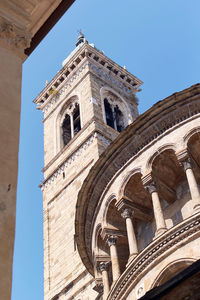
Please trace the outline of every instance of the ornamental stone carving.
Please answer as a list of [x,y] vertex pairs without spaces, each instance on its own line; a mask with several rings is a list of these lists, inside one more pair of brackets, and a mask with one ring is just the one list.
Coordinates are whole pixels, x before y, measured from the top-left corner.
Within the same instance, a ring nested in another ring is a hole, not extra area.
[[100,272],[107,271],[108,269],[108,267],[109,263],[107,262],[100,262],[99,267]]
[[26,30],[18,27],[14,24],[9,22],[2,18],[0,18],[0,38],[5,41],[7,45],[11,47],[20,49],[24,49],[30,46],[31,38],[31,34],[26,32]]
[[185,172],[187,169],[192,169],[192,162],[190,158],[189,157],[187,158],[183,161],[182,160],[181,164],[184,169]]
[[145,187],[145,188],[151,195],[153,192],[157,192],[157,190],[155,182],[150,182],[152,183],[147,184]]
[[117,240],[117,236],[111,235],[109,236],[108,237],[106,241],[109,247],[113,246],[111,245],[116,245]]
[[121,215],[124,219],[131,218],[133,215],[133,213],[131,209],[129,208],[125,208],[121,214]]

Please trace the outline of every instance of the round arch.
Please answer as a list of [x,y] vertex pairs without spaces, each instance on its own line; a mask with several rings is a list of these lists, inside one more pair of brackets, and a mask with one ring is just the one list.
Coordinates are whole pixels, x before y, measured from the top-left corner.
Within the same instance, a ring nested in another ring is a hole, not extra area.
[[112,94],[120,99],[122,103],[122,106],[120,102],[117,104],[121,107],[120,108],[126,117],[127,115],[127,124],[124,124],[127,126],[133,122],[133,120],[130,109],[129,109],[128,105],[121,95],[113,89],[111,87],[107,86],[103,86],[100,90],[101,102],[103,118],[103,119],[106,124],[106,119],[104,105],[104,98],[106,98],[106,94],[110,92]]
[[[65,114],[68,113],[69,108],[71,104],[75,105],[76,103],[79,105],[80,115],[80,120],[82,120],[81,113],[81,111],[80,98],[78,94],[73,94],[75,95],[71,95],[69,98],[65,98],[63,101],[64,103],[59,110],[57,114],[57,116],[55,120],[55,137],[56,135],[55,141],[56,139],[55,148],[55,155],[60,151],[63,145],[61,136],[62,134],[61,125],[65,117]],[[82,128],[82,124],[81,122],[81,126]]]
[[151,289],[157,286],[159,286],[161,285],[186,268],[196,261],[195,259],[191,258],[181,258],[170,263],[160,272],[154,281],[151,287]]
[[158,156],[163,152],[167,150],[171,150],[175,152],[174,153],[176,152],[176,145],[174,144],[167,144],[163,145],[157,149],[154,153],[148,160],[146,164],[146,169],[148,170],[152,170],[152,165],[157,156]]
[[119,195],[118,195],[120,199],[124,194],[124,190],[128,182],[132,176],[138,173],[141,173],[142,175],[141,171],[141,167],[137,167],[130,171],[128,173],[123,181],[119,190]]

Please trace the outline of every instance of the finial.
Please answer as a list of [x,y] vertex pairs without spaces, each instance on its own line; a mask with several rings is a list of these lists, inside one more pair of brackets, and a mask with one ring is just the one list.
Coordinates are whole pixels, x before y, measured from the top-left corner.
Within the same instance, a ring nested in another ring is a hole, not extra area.
[[76,47],[80,44],[84,42],[85,40],[84,34],[83,34],[81,29],[79,30],[78,31],[78,35],[79,33],[77,44],[76,42]]

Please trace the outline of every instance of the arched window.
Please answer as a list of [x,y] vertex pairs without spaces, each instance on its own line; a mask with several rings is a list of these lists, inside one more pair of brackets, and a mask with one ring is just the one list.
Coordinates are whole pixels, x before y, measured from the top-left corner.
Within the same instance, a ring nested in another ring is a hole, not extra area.
[[107,125],[113,128],[114,128],[114,118],[112,109],[110,104],[106,98],[105,97],[104,102],[105,112]]
[[70,116],[67,114],[66,113],[64,120],[62,124],[62,133],[64,147],[71,139],[71,131]]
[[76,102],[75,102],[68,107],[66,111],[67,111],[61,126],[62,128],[62,136],[63,146],[67,145],[69,142],[81,129],[80,115],[79,104]]
[[107,125],[111,127],[119,132],[121,132],[124,128],[123,114],[119,108],[118,105],[111,104],[107,99],[106,97],[104,100],[104,104],[106,120]]

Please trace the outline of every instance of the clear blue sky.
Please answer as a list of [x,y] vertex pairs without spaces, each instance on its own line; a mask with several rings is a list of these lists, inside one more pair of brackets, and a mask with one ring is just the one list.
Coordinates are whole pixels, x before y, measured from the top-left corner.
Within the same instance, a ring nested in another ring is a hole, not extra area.
[[117,0],[77,0],[27,60],[24,64],[23,69],[22,100],[18,183],[16,232],[13,277],[12,300],[43,300],[43,246],[42,217],[42,195],[38,186],[43,179],[41,171],[43,167],[43,138],[42,113],[36,110],[32,102],[39,92],[44,88],[46,80],[51,80],[61,68],[61,63],[74,48],[77,37],[77,30],[81,29],[90,43],[95,43],[96,47],[103,50],[106,55],[122,66],[126,65],[128,70],[143,81],[143,91],[138,94],[139,100],[139,111],[142,113],[156,102],[175,92],[188,87],[198,82],[200,73],[200,40],[199,36],[200,28],[200,0],[151,0]]

